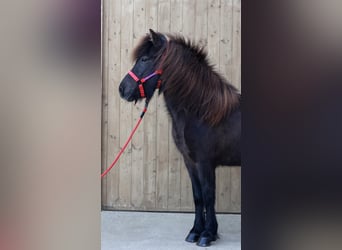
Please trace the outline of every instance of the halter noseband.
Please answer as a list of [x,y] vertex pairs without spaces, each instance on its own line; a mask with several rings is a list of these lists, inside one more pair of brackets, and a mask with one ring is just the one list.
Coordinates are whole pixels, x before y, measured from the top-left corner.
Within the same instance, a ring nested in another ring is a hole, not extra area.
[[[138,83],[139,83],[138,85],[141,98],[145,98],[146,97],[145,92],[143,85],[145,82],[156,75],[160,75],[162,74],[162,70],[157,70],[151,74],[141,79],[138,78],[140,77],[137,77],[135,73],[134,74],[131,70],[127,73]],[[159,89],[161,85],[161,80],[158,80],[157,84],[156,89]]]

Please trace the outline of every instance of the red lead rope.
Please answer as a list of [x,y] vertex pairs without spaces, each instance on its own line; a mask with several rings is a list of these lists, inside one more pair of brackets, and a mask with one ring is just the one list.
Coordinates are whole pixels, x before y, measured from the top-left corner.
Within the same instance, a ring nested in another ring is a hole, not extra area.
[[107,174],[114,166],[119,159],[122,154],[128,145],[128,144],[131,140],[133,136],[140,124],[147,110],[148,103],[147,101],[143,110],[137,123],[129,136],[129,137],[124,145],[119,152],[115,159],[109,167],[101,174],[101,178],[102,178],[107,175]]

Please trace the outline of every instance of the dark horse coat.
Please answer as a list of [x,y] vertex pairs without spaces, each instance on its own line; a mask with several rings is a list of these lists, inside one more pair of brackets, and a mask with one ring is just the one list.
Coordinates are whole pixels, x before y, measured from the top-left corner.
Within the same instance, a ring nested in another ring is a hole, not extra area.
[[165,101],[167,109],[172,119],[172,134],[177,147],[183,156],[191,180],[195,207],[195,218],[194,225],[185,239],[190,242],[196,242],[200,246],[207,246],[217,238],[217,230],[218,226],[215,213],[215,168],[220,165],[231,166],[241,165],[240,143],[241,125],[240,96],[235,88],[216,72],[208,62],[206,53],[199,47],[179,36],[161,34],[150,30],[150,34],[146,35],[135,49],[133,56],[136,63],[130,72],[124,78],[119,86],[120,96],[129,101],[136,101],[145,97],[147,101],[152,97],[155,90],[161,84],[159,92],[164,94]]

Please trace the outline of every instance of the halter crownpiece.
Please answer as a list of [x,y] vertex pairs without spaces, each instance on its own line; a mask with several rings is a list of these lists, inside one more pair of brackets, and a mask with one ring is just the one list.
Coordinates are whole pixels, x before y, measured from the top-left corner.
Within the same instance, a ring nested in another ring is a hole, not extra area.
[[[130,70],[128,73],[132,78],[135,82],[139,83],[138,87],[139,89],[140,96],[141,98],[145,98],[146,97],[145,92],[143,85],[145,82],[156,75],[160,75],[162,74],[162,70],[158,69],[160,70],[157,70],[151,74],[141,79],[138,78],[135,73]],[[161,85],[161,80],[158,80],[157,84],[156,89],[159,89]]]

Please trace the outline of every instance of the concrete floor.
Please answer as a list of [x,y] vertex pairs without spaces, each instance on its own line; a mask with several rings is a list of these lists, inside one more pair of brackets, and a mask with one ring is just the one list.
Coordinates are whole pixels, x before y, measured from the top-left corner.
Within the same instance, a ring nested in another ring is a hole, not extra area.
[[138,250],[180,250],[195,249],[199,250],[206,249],[214,250],[218,249],[231,250],[241,250],[241,215],[217,215],[219,227],[218,231],[220,238],[208,248],[197,247],[195,243],[189,243],[184,240],[186,235],[193,225],[194,214],[190,213],[163,213],[141,212],[124,212],[102,211],[101,214],[102,225],[101,234],[101,250],[125,249]]

